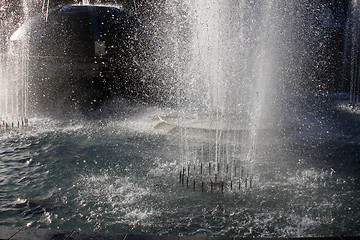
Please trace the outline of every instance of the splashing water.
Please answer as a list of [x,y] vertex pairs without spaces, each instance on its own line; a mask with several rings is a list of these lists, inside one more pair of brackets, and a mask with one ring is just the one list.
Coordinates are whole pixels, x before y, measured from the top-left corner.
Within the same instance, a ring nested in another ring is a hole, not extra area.
[[[178,105],[183,106],[176,118],[162,117],[167,121],[179,126],[181,159],[179,161],[180,169],[194,164],[198,167],[214,165],[217,173],[223,177],[225,169],[232,169],[233,174],[237,166],[246,166],[248,174],[251,174],[251,162],[255,160],[258,142],[261,137],[261,133],[274,129],[284,129],[282,110],[282,106],[279,100],[284,97],[284,82],[291,73],[288,68],[288,59],[294,58],[295,53],[289,54],[290,50],[295,52],[296,47],[289,42],[288,35],[297,21],[288,22],[290,17],[297,9],[297,4],[293,3],[233,1],[228,0],[220,1],[169,1],[165,7],[167,16],[171,21],[167,33],[168,42],[172,45],[169,55],[172,58]],[[192,146],[188,139],[194,129],[199,129],[211,132],[213,137],[202,142],[196,147]]]

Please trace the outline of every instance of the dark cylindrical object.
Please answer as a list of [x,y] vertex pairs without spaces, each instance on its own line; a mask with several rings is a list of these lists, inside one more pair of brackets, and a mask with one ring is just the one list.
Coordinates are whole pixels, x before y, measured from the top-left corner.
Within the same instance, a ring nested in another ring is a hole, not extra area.
[[84,6],[68,5],[55,8],[32,18],[25,22],[10,38],[9,49],[12,57],[23,56],[23,43],[27,43],[27,52],[29,56],[28,73],[28,101],[31,108],[52,111],[64,107],[67,112],[73,107],[76,109],[88,107],[92,108],[99,107],[113,97],[120,97],[131,100],[156,101],[157,93],[153,89],[161,90],[156,80],[146,73],[151,64],[149,59],[155,45],[149,29],[136,17],[117,7],[89,5]]

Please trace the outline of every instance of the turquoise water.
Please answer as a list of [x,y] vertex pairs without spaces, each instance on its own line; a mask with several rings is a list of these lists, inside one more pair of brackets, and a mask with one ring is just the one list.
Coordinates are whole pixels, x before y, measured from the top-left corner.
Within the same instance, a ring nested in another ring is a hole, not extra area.
[[0,224],[10,226],[24,226],[119,233],[131,232],[168,235],[259,236],[325,236],[360,235],[360,127],[360,115],[338,100],[325,100],[320,98],[310,103],[305,101],[303,112],[297,113],[296,118],[301,127],[285,136],[273,136],[266,141],[259,143],[257,158],[253,163],[254,183],[251,189],[220,192],[194,191],[183,186],[178,182],[179,160],[179,136],[152,128],[151,123],[156,116],[170,110],[144,107],[135,113],[94,119],[82,117],[30,117],[28,128],[0,130]]

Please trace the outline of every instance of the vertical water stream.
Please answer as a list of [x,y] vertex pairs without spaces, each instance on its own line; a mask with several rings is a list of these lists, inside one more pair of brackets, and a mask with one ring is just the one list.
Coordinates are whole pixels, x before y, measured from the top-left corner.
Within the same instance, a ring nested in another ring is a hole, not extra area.
[[[279,92],[284,93],[283,83],[286,73],[288,52],[296,48],[288,40],[288,34],[292,29],[293,19],[286,19],[293,14],[296,4],[271,1],[267,2],[239,1],[226,0],[218,1],[190,0],[181,2],[168,0],[166,8],[172,20],[167,32],[168,42],[172,50],[170,57],[176,63],[173,67],[174,78],[177,83],[179,104],[182,108],[176,124],[186,127],[180,129],[180,165],[184,166],[181,175],[190,175],[189,167],[197,176],[203,172],[190,166],[196,165],[198,169],[208,166],[209,176],[212,182],[222,181],[230,175],[230,179],[238,180],[232,176],[236,173],[243,172],[247,175],[251,175],[251,166],[256,157],[257,146],[259,141],[259,133],[275,127],[281,118],[276,111],[279,106],[277,100]],[[194,127],[188,124],[189,119],[196,121],[196,127],[209,132],[208,138],[202,139],[197,147],[188,139]]]

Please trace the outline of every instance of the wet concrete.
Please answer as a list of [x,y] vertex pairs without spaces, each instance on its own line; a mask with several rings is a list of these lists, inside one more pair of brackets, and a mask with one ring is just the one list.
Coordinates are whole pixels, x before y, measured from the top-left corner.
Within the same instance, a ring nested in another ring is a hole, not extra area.
[[232,238],[226,237],[208,237],[186,236],[158,236],[154,235],[132,234],[121,234],[99,233],[90,233],[78,231],[70,231],[34,228],[21,228],[4,226],[0,226],[0,240],[264,240],[268,239],[287,240],[322,240],[326,239],[333,240],[360,240],[360,236],[322,237],[300,238],[248,238],[236,237]]

